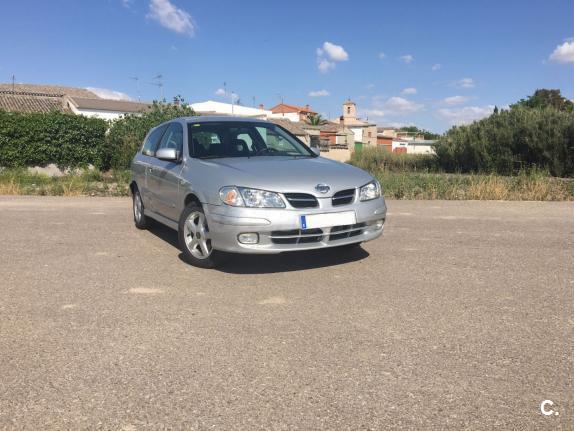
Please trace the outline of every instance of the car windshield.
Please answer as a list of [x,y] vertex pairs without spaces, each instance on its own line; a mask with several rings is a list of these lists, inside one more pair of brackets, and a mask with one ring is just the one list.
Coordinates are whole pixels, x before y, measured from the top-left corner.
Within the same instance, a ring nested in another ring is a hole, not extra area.
[[210,158],[279,156],[298,157],[316,157],[316,154],[286,130],[275,124],[248,122],[231,122],[224,121],[220,122],[189,123],[189,153],[195,158],[205,159]]

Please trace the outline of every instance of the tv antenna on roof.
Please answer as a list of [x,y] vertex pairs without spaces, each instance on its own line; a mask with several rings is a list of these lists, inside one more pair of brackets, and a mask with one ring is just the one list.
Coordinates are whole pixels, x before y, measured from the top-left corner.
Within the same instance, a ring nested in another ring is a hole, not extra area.
[[140,92],[139,77],[130,77],[128,78],[136,82],[137,94],[138,101],[141,101]]
[[162,101],[164,100],[163,81],[162,83],[163,75],[161,74],[159,74],[152,78],[152,80],[154,80],[157,82],[149,82],[147,83],[156,86],[160,89],[160,101]]

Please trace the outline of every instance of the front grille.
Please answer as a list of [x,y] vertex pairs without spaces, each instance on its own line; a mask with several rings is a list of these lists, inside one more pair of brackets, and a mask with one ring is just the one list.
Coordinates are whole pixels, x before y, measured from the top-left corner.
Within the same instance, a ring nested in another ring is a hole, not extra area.
[[318,202],[316,198],[312,195],[303,193],[285,193],[284,195],[293,208],[314,208],[318,207]]
[[296,229],[294,230],[272,231],[270,236],[271,240],[274,244],[293,244],[310,243],[321,242],[323,235],[323,231],[320,229],[308,229],[302,230]]
[[352,203],[354,199],[355,195],[355,189],[345,189],[347,190],[342,190],[334,194],[332,200],[332,205],[335,206],[346,205]]
[[363,231],[367,223],[359,223],[351,225],[344,225],[332,227],[330,231],[329,240],[332,241],[352,237],[360,235]]

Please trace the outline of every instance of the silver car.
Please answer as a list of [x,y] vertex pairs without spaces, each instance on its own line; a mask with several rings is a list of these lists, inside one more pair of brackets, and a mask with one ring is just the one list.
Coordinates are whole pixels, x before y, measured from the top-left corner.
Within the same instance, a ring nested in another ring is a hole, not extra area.
[[232,253],[264,254],[342,246],[353,247],[382,235],[386,212],[386,207],[379,183],[365,171],[349,165],[319,157],[316,150],[308,147],[285,129],[271,122],[233,117],[191,117],[172,120],[151,129],[132,163],[132,178],[130,186],[133,197],[133,214],[136,227],[143,229],[153,219],[178,231],[180,245],[185,259],[193,265],[213,269]]

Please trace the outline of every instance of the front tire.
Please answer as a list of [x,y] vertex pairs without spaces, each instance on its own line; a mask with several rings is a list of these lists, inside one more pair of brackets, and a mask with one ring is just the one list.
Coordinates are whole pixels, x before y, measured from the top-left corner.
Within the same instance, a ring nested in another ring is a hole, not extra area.
[[226,253],[213,249],[211,242],[211,235],[203,209],[199,203],[191,202],[184,210],[181,215],[179,222],[178,235],[180,247],[185,261],[192,265],[197,267],[210,269],[215,268],[223,264],[227,257]]

